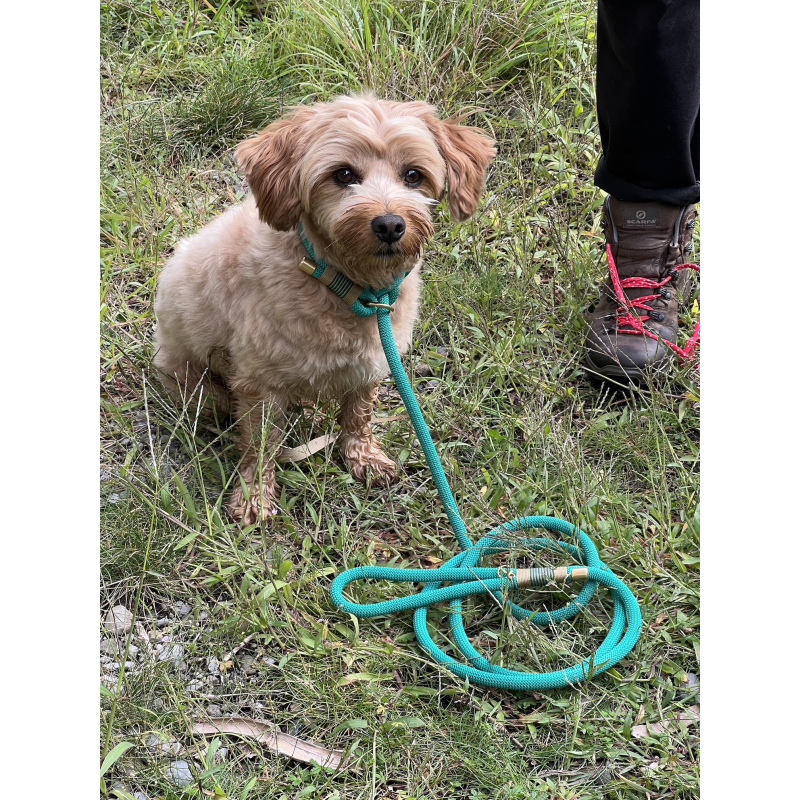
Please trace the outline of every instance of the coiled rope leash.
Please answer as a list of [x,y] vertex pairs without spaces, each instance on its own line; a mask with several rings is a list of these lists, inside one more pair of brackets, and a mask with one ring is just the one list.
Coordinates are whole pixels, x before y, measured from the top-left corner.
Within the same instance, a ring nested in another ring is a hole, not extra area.
[[[633,593],[600,559],[595,546],[586,534],[568,522],[553,517],[529,516],[502,523],[473,545],[460,516],[427,427],[401,363],[393,339],[390,317],[404,274],[389,289],[375,290],[362,288],[317,257],[299,225],[300,236],[312,262],[302,259],[300,269],[325,284],[348,304],[354,313],[363,317],[376,315],[380,337],[389,366],[425,455],[438,493],[462,551],[437,569],[408,569],[373,566],[349,569],[336,577],[329,592],[336,607],[361,619],[414,609],[414,632],[423,650],[453,673],[475,684],[511,690],[541,690],[572,686],[612,667],[628,654],[638,639],[643,619]],[[566,669],[545,673],[521,672],[494,665],[474,649],[465,632],[460,601],[470,595],[490,593],[518,619],[545,626],[574,617],[588,603],[601,583],[613,596],[613,620],[605,638],[592,657]],[[556,611],[533,613],[507,600],[508,591],[527,586],[543,586],[553,581],[569,584],[586,581],[575,599]],[[482,557],[520,546],[569,554],[580,565],[552,568],[517,569],[508,567],[491,568],[478,566]],[[346,600],[342,592],[352,582],[369,579],[425,584],[418,594],[371,604],[360,604]],[[457,648],[469,664],[461,663],[442,651],[431,638],[426,625],[428,606],[448,600],[450,628]],[[504,539],[507,533],[539,528],[574,539],[576,532],[578,545],[546,538]]]

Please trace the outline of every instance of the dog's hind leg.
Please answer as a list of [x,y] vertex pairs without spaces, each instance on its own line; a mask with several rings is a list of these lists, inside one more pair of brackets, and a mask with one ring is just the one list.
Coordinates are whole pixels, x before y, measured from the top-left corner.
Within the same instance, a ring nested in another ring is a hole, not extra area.
[[274,502],[280,492],[275,477],[275,459],[282,436],[287,400],[279,395],[258,396],[254,394],[241,394],[234,391],[234,412],[236,416],[239,436],[237,445],[243,457],[236,483],[227,504],[227,508],[232,518],[246,525],[253,524],[278,513]]
[[203,367],[190,358],[182,358],[166,352],[163,348],[157,352],[153,362],[159,373],[159,377],[166,390],[185,407],[200,404],[204,411],[216,413],[221,418],[231,413],[231,394],[223,378],[208,367]]
[[376,382],[347,393],[341,397],[338,419],[341,430],[338,440],[338,445],[343,458],[354,478],[365,482],[370,472],[373,482],[384,485],[392,482],[396,479],[397,465],[385,455],[371,429],[371,421],[379,383]]

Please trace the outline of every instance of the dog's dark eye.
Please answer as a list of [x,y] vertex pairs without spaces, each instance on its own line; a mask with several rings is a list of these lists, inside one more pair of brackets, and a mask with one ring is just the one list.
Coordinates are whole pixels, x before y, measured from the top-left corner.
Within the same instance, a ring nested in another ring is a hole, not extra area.
[[410,186],[414,186],[418,185],[421,181],[423,176],[418,170],[414,169],[409,169],[404,173],[403,179],[406,184]]
[[336,182],[342,185],[349,185],[356,182],[356,176],[354,172],[348,168],[339,168],[334,174],[334,178]]

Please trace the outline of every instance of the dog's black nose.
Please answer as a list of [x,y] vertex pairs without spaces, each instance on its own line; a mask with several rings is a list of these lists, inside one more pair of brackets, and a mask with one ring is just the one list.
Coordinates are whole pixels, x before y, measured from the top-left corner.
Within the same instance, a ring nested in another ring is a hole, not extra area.
[[395,215],[381,215],[372,220],[371,227],[377,238],[383,242],[391,244],[401,239],[405,232],[406,228],[406,224],[402,217]]

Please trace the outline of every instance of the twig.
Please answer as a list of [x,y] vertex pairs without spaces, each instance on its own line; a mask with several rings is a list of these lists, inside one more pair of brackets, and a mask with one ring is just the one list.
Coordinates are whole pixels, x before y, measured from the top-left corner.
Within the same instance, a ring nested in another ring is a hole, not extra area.
[[223,663],[229,660],[235,655],[247,644],[260,632],[256,631],[247,636],[243,641],[224,656]]

